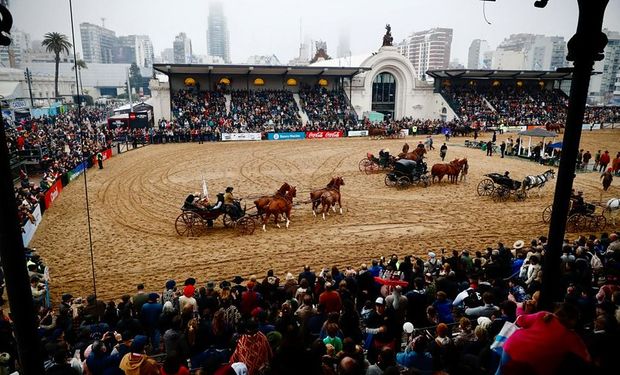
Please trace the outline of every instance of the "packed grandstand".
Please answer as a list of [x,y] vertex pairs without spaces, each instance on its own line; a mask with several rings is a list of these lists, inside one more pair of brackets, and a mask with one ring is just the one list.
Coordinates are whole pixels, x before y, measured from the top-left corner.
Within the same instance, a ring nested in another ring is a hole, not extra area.
[[[62,301],[48,301],[44,260],[34,251],[28,251],[32,293],[38,307],[39,326],[48,373],[122,374],[131,366],[126,353],[142,354],[141,361],[155,373],[159,360],[162,374],[182,374],[181,366],[206,374],[237,374],[245,367],[248,374],[352,374],[429,373],[490,374],[499,368],[507,372],[536,368],[559,372],[577,368],[583,373],[610,373],[614,369],[613,344],[618,337],[620,241],[616,233],[599,237],[580,237],[564,244],[561,282],[566,298],[555,315],[536,310],[546,240],[543,236],[526,243],[502,244],[478,251],[430,254],[424,259],[389,255],[386,259],[369,259],[367,265],[352,265],[343,271],[337,268],[293,270],[286,274],[218,280],[199,285],[195,279],[175,280],[175,274],[165,286],[138,285],[136,294],[123,296],[117,301],[102,301],[93,296],[62,295]],[[568,100],[562,91],[531,88],[444,88],[441,93],[459,118],[453,121],[406,119],[374,123],[358,118],[343,91],[307,87],[299,91],[299,104],[288,90],[178,90],[172,97],[173,119],[162,120],[155,129],[110,129],[105,121],[110,108],[83,109],[80,129],[74,112],[4,124],[16,171],[15,195],[21,224],[27,226],[51,204],[50,189],[67,184],[81,171],[96,163],[94,156],[100,152],[112,152],[118,141],[148,143],[220,141],[223,133],[263,133],[292,131],[353,131],[373,128],[414,129],[416,134],[434,134],[466,127],[483,131],[504,126],[563,124]],[[607,124],[620,122],[619,107],[587,107],[585,118],[586,123]],[[16,347],[7,317],[0,320],[0,352],[10,353],[8,368],[15,368]],[[505,323],[517,320],[531,328],[512,335],[513,339],[498,349],[490,349]]]

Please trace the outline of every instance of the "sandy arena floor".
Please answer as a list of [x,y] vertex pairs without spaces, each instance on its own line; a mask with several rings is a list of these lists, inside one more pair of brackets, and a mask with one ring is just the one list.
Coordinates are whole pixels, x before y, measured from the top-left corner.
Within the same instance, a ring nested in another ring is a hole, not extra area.
[[[366,175],[358,172],[358,163],[368,151],[374,152],[387,147],[395,153],[401,149],[404,140],[372,140],[356,138],[352,139],[241,143],[177,144],[149,146],[106,161],[104,170],[88,170],[88,181],[98,294],[104,300],[133,292],[137,283],[143,282],[148,290],[161,291],[167,278],[182,280],[193,275],[202,286],[208,280],[230,279],[234,275],[262,275],[271,268],[282,278],[289,271],[296,275],[306,263],[315,268],[334,265],[358,267],[362,263],[391,253],[420,255],[439,248],[480,250],[502,241],[508,245],[519,239],[529,240],[548,231],[541,219],[541,212],[552,200],[554,181],[545,188],[542,197],[533,194],[524,202],[494,203],[490,198],[477,196],[476,188],[484,173],[510,171],[513,179],[543,172],[547,167],[514,158],[486,157],[482,151],[461,147],[465,138],[454,138],[450,141],[447,159],[468,157],[470,166],[467,182],[454,185],[445,182],[425,188],[415,187],[402,191],[384,186],[384,174]],[[218,220],[214,228],[199,238],[181,238],[175,233],[174,222],[188,193],[200,190],[203,173],[208,180],[211,198],[228,185],[235,186],[236,197],[255,197],[262,194],[271,194],[285,181],[297,186],[297,202],[307,201],[310,189],[324,186],[332,176],[343,175],[346,185],[342,187],[344,215],[332,214],[325,221],[313,217],[309,204],[298,204],[293,210],[290,229],[279,229],[270,223],[265,234],[258,228],[254,235],[241,237]],[[66,187],[51,209],[47,211],[32,243],[50,267],[53,297],[68,291],[77,296],[89,294],[92,290],[83,182],[81,178]],[[613,156],[620,150],[620,129],[583,133],[582,145],[594,154],[597,149],[608,149]],[[582,173],[576,179],[576,187],[585,191],[586,201],[599,200],[602,189],[596,173]],[[610,190],[601,196],[605,199],[620,196],[620,179],[616,178]],[[438,150],[443,140],[435,137],[436,150],[428,156],[429,167],[439,161]],[[423,137],[406,139],[412,147]]]

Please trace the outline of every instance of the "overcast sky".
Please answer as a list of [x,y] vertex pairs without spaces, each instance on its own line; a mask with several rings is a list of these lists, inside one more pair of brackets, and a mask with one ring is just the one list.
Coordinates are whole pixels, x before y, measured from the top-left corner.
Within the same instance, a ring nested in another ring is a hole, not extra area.
[[[335,57],[340,33],[344,30],[350,34],[350,47],[353,55],[375,51],[380,47],[386,22],[391,24],[394,41],[399,42],[411,32],[434,27],[454,28],[451,59],[458,59],[466,65],[468,46],[474,38],[487,39],[493,49],[510,33],[532,33],[564,36],[567,41],[575,32],[578,14],[577,0],[550,0],[545,10],[533,7],[534,0],[500,0],[486,3],[486,15],[491,24],[487,24],[483,16],[483,1],[477,0],[223,0],[224,10],[227,17],[231,43],[231,57],[234,62],[245,62],[249,56],[275,54],[283,64],[298,55],[300,19],[302,23],[304,36],[327,41],[329,54]],[[77,44],[79,48],[79,22],[101,23],[104,16],[106,27],[115,31],[117,35],[146,34],[151,37],[156,55],[165,48],[170,48],[176,34],[186,32],[191,39],[195,54],[206,54],[206,33],[209,0],[73,0]],[[31,33],[31,39],[41,39],[43,34],[52,30],[71,35],[68,0],[10,0],[10,6],[14,16],[14,27]],[[604,27],[620,32],[620,0],[609,0]]]

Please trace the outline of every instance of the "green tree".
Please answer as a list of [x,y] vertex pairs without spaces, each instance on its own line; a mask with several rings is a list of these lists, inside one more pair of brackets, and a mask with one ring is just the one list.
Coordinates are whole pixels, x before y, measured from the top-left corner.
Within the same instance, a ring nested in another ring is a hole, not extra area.
[[129,72],[129,77],[131,88],[137,92],[138,92],[143,83],[143,78],[141,75],[140,69],[135,62],[131,64]]
[[47,52],[55,54],[55,98],[59,97],[58,84],[59,68],[60,58],[60,54],[64,52],[64,53],[69,54],[69,49],[73,46],[69,41],[67,36],[63,34],[55,32],[49,32],[44,35],[44,39],[41,45],[45,47]]

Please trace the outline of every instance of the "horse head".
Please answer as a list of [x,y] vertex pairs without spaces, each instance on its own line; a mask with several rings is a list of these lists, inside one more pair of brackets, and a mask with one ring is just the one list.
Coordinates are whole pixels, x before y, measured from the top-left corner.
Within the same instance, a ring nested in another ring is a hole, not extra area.
[[286,192],[290,190],[291,186],[286,182],[284,182],[284,183],[278,190],[276,194],[284,195]]
[[332,177],[330,181],[329,182],[326,187],[329,188],[335,186],[336,182],[337,182],[337,178],[336,177]]
[[339,176],[338,175],[337,180],[338,182],[340,186],[346,185],[345,184],[343,177]]
[[296,197],[296,187],[294,186],[292,187],[290,187],[290,188],[287,193],[287,194],[291,199],[292,201],[292,198]]
[[555,176],[555,171],[551,169],[547,170],[544,174],[550,176],[547,178],[553,179]]

